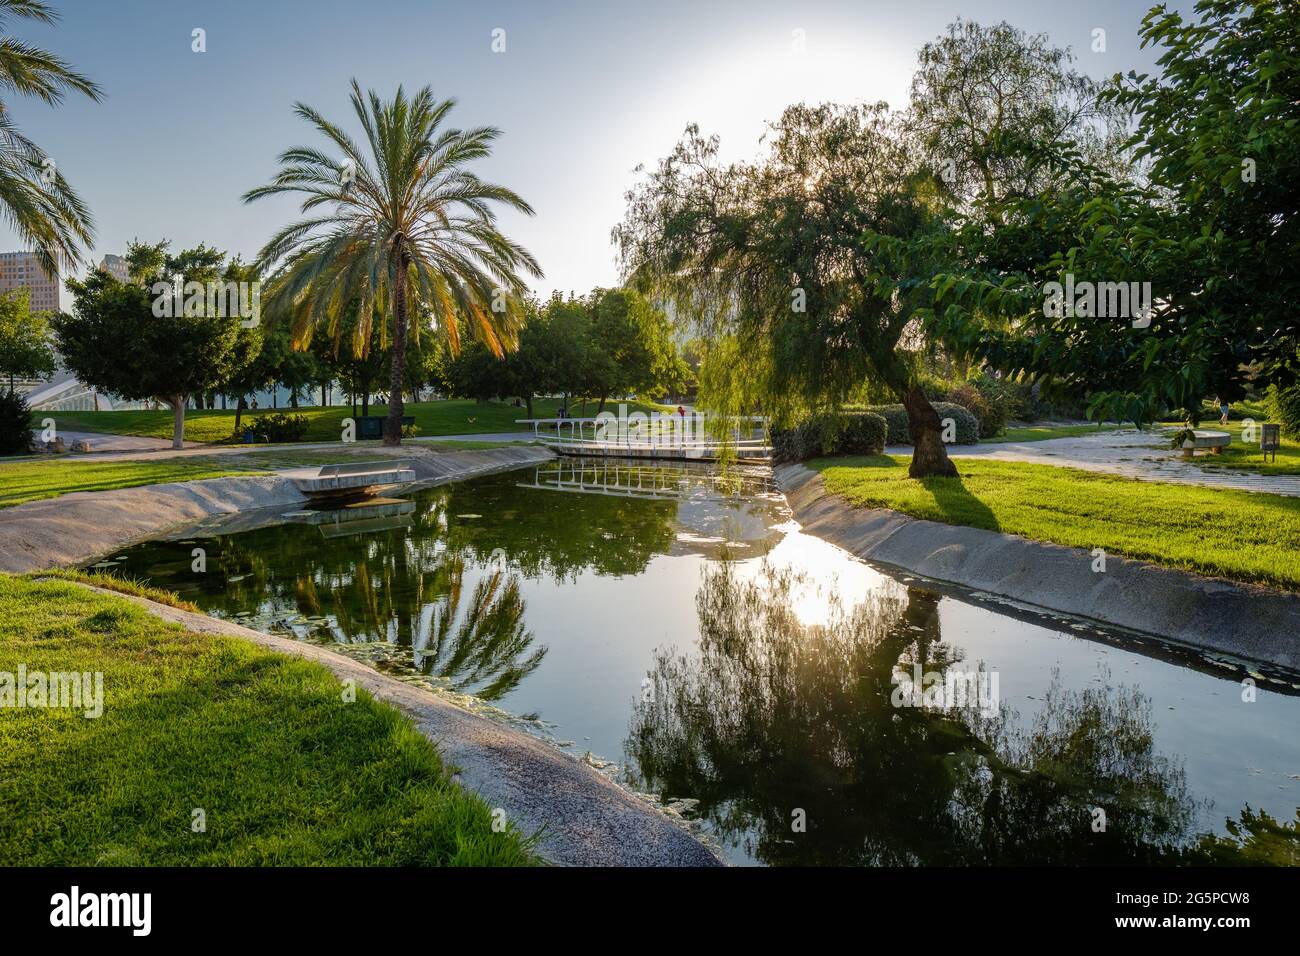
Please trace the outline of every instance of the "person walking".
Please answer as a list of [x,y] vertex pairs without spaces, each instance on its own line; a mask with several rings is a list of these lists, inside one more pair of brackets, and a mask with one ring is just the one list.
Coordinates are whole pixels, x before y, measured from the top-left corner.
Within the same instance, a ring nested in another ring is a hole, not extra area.
[[1221,414],[1219,421],[1221,425],[1227,425],[1229,421],[1230,403],[1221,399],[1217,399]]

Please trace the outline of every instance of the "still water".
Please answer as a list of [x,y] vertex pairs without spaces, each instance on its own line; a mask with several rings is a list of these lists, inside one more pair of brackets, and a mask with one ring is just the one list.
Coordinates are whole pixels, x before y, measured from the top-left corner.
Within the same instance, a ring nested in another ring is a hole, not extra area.
[[[877,570],[800,530],[763,470],[720,475],[706,467],[566,460],[447,485],[345,511],[242,514],[127,550],[105,566],[178,592],[215,616],[330,646],[540,735],[677,810],[732,863],[840,865],[1185,862],[1300,863],[1300,675],[1258,675],[1253,701],[1242,700],[1245,670],[1228,661],[1187,656],[1075,622],[1049,618]],[[205,549],[206,572],[193,571],[193,550]]]

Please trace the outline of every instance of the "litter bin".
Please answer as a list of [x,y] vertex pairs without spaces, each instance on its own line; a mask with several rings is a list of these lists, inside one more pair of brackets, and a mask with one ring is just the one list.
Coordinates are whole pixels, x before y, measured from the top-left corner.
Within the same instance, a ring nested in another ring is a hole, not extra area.
[[[384,438],[384,426],[388,416],[362,416],[357,419],[357,439],[362,440],[378,440]],[[403,426],[415,424],[415,416],[403,416],[401,420]]]

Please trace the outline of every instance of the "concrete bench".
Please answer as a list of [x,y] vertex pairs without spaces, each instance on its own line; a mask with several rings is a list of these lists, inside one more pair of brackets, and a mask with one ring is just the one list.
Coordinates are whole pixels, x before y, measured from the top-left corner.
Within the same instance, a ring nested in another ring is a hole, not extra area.
[[377,487],[412,482],[416,476],[408,461],[397,459],[322,465],[315,476],[294,478],[293,482],[298,489],[310,498],[361,497],[371,495]]
[[1194,439],[1185,439],[1182,444],[1183,457],[1192,458],[1197,449],[1206,449],[1212,454],[1218,454],[1231,443],[1231,437],[1229,432],[1209,430],[1194,430]]

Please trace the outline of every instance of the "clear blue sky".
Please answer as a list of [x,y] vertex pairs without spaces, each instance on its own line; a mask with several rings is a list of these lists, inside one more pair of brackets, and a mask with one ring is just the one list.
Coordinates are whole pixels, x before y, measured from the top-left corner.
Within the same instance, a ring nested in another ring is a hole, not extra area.
[[[459,125],[497,125],[505,133],[479,173],[517,189],[538,211],[534,218],[503,216],[504,227],[538,257],[547,275],[534,288],[581,291],[617,282],[609,229],[621,219],[624,192],[636,179],[634,167],[666,155],[688,121],[720,135],[728,159],[755,155],[764,124],[791,102],[877,100],[903,105],[918,48],[958,15],[982,22],[1008,21],[1074,49],[1080,69],[1097,76],[1154,66],[1155,52],[1139,49],[1136,34],[1147,0],[1015,0],[833,0],[792,3],[763,0],[689,0],[493,3],[398,0],[51,0],[64,17],[54,28],[20,22],[8,25],[19,37],[61,55],[105,88],[102,104],[72,98],[60,110],[22,99],[7,101],[21,128],[49,153],[90,205],[98,223],[94,257],[123,251],[128,240],[170,238],[176,248],[204,241],[250,259],[272,231],[297,213],[289,199],[242,205],[239,195],[273,176],[277,153],[293,144],[321,145],[290,105],[300,99],[354,128],[346,96],[350,77],[388,96],[401,83],[459,100],[451,118]],[[192,29],[206,30],[206,53],[191,52]],[[1106,52],[1090,51],[1094,28],[1106,29]],[[506,52],[491,52],[493,29],[505,29]],[[806,53],[792,52],[792,30],[805,30]],[[0,228],[0,250],[21,248],[12,233]]]

